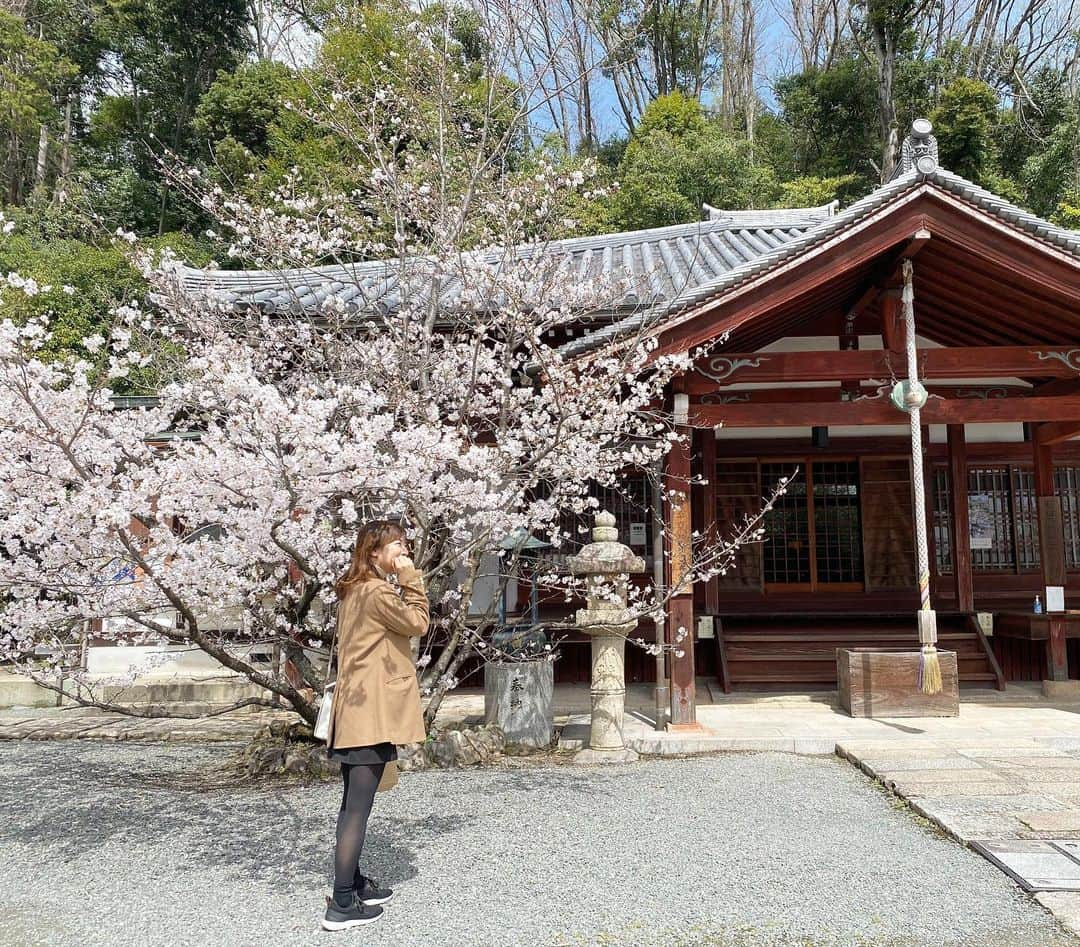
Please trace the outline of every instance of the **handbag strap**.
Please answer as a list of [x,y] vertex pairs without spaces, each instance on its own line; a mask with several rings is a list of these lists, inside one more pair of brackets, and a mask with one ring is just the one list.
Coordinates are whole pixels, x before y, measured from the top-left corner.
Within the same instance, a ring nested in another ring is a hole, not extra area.
[[[328,657],[327,672],[327,683],[331,683],[330,676],[333,665],[335,655],[341,620],[341,603],[339,600],[337,610],[335,628],[332,638]],[[333,680],[336,681],[337,673],[334,669]]]

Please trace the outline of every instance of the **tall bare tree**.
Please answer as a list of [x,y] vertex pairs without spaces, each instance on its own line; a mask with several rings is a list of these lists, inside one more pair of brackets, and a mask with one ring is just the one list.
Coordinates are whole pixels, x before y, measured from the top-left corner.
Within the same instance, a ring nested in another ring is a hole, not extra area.
[[894,172],[899,148],[899,132],[897,124],[895,96],[895,79],[901,39],[905,32],[914,28],[929,11],[932,0],[864,0],[855,10],[861,17],[860,29],[855,30],[855,34],[863,33],[871,48],[871,56],[876,65],[879,131],[881,147],[880,175],[882,182],[888,181]]
[[850,23],[850,0],[791,0],[786,4],[776,4],[775,14],[786,26],[797,53],[799,69],[804,72],[816,69],[825,70],[831,66],[841,43],[847,34]]
[[568,152],[580,146],[589,152],[595,148],[600,136],[594,105],[594,85],[599,81],[603,53],[593,18],[589,17],[584,0],[527,0],[523,3],[501,2],[485,5],[489,15],[497,9],[502,31],[515,54],[510,69],[524,87],[537,88],[542,111],[559,134]]
[[624,4],[607,6],[594,2],[590,9],[605,56],[604,72],[611,80],[622,119],[628,131],[632,130],[648,102],[659,96],[678,91],[697,98],[718,77],[724,57],[722,35],[725,4],[732,4],[731,16],[726,21],[734,26],[742,10],[737,0],[630,0]]

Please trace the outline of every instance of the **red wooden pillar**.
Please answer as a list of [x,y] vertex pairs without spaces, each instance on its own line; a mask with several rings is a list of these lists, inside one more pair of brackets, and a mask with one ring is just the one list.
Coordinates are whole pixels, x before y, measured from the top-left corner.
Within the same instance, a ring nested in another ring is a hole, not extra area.
[[[715,431],[711,428],[700,430],[702,477],[706,482],[702,488],[702,532],[710,542],[716,542],[719,538],[719,528],[716,522],[716,444]],[[706,584],[706,614],[715,616],[719,610],[719,577],[713,577]]]
[[956,586],[957,608],[963,612],[974,611],[972,567],[968,499],[968,470],[964,429],[962,424],[947,426],[949,471],[951,485],[950,494],[950,511],[953,567]]
[[[1066,578],[1066,563],[1062,512],[1060,498],[1055,495],[1052,455],[1052,445],[1040,442],[1037,432],[1034,441],[1034,474],[1038,511],[1038,522],[1043,582],[1044,586],[1064,586]],[[1065,681],[1069,680],[1064,618],[1061,613],[1048,613],[1049,637],[1047,648],[1047,678],[1052,681]]]
[[[669,598],[666,625],[668,643],[674,646],[669,665],[671,670],[671,714],[669,728],[697,727],[695,680],[693,594],[691,585]],[[672,446],[665,459],[665,489],[676,493],[665,501],[666,526],[670,539],[669,588],[674,589],[685,576],[692,560],[691,492],[690,487],[692,430],[685,425],[677,425],[682,441]],[[678,629],[685,629],[686,635],[676,644]]]

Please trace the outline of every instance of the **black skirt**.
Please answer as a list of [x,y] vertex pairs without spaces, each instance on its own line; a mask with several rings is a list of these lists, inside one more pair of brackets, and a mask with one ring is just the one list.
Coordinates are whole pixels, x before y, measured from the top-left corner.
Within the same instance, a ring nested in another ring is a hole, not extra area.
[[328,758],[342,764],[357,765],[364,765],[385,764],[398,758],[396,746],[388,741],[373,745],[344,748],[328,748]]

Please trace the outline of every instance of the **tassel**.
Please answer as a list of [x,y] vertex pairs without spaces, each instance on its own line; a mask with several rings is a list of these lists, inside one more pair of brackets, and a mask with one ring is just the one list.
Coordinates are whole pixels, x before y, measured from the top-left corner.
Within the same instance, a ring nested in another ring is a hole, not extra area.
[[937,650],[933,645],[926,645],[921,649],[918,679],[919,690],[925,695],[933,695],[941,693],[943,685],[940,662]]

